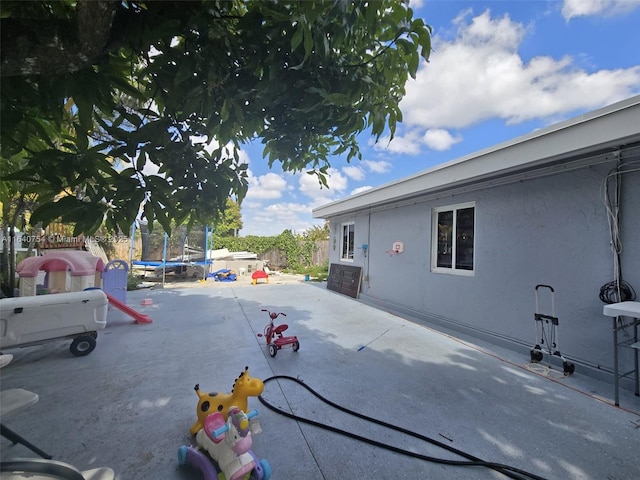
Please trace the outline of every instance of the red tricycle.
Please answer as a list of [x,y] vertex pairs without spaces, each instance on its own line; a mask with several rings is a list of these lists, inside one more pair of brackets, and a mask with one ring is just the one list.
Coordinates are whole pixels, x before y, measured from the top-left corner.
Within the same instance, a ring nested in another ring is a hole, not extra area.
[[[286,331],[288,328],[288,324],[282,324],[275,327],[273,322],[279,315],[286,316],[286,313],[279,313],[271,312],[265,308],[261,311],[268,312],[271,321],[264,327],[264,336],[269,349],[269,352],[272,357],[276,357],[277,351],[289,345],[296,352],[299,350],[300,346],[297,336],[283,336],[282,332]],[[258,334],[259,338],[263,336],[263,334]]]

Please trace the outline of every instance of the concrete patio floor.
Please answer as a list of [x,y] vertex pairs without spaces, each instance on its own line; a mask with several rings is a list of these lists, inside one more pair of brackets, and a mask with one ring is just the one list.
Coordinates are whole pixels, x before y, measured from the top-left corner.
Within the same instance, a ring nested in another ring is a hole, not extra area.
[[[96,349],[86,357],[72,357],[67,340],[9,351],[15,359],[0,371],[2,389],[22,388],[38,393],[40,402],[6,420],[6,425],[61,461],[83,470],[99,467],[112,467],[118,479],[198,480],[198,470],[177,464],[178,447],[194,442],[188,431],[196,419],[197,396],[193,386],[198,383],[204,391],[230,392],[237,375],[248,365],[250,376],[265,379],[274,375],[287,375],[299,378],[330,400],[356,411],[417,432],[486,461],[509,465],[548,479],[640,479],[640,399],[627,390],[621,390],[620,408],[613,406],[613,385],[581,374],[565,377],[557,370],[532,369],[526,356],[419,324],[325,289],[325,285],[308,282],[278,282],[277,278],[266,284],[204,282],[192,288],[167,288],[128,292],[127,304],[152,318],[154,323],[139,325],[119,310],[109,310],[107,329],[99,332]],[[253,451],[270,463],[274,479],[499,479],[508,477],[484,467],[447,466],[404,456],[277,415],[252,397],[248,407],[258,409],[262,432],[254,436]],[[438,458],[463,459],[438,447],[403,436],[331,409],[293,382],[268,381],[262,396],[283,409],[380,441]],[[281,350],[274,359],[269,356],[264,339],[257,337],[269,319],[261,308],[285,312],[290,334],[300,337],[301,351]],[[3,460],[36,456],[30,450],[1,438],[0,449]],[[142,300],[149,298],[154,303],[142,307]]]

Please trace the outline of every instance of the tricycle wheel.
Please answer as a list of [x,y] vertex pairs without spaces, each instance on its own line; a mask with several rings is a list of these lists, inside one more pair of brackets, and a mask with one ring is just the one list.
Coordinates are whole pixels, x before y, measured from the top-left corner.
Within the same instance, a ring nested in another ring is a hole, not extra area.
[[85,356],[91,353],[95,349],[96,345],[96,340],[93,336],[89,335],[84,335],[74,338],[70,346],[70,352],[75,356]]
[[269,352],[272,357],[275,357],[277,353],[277,349],[276,345],[272,344],[270,344],[269,347]]
[[299,341],[296,340],[293,344],[292,347],[293,351],[296,352],[299,350],[300,346]]

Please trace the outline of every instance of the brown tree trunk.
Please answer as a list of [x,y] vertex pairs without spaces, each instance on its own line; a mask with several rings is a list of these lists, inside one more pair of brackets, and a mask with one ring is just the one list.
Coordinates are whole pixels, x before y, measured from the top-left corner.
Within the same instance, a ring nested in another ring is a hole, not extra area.
[[91,64],[105,52],[110,37],[113,18],[119,2],[115,0],[77,0],[75,24],[68,22],[48,23],[27,32],[22,25],[31,19],[11,18],[3,19],[1,76],[57,75],[77,71]]

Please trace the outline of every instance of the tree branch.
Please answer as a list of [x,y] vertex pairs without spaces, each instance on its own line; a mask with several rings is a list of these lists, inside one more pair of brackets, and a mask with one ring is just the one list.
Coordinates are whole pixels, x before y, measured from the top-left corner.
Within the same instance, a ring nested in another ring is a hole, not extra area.
[[393,45],[395,45],[398,40],[402,35],[406,33],[405,31],[400,31],[394,38],[390,43],[385,46],[377,53],[374,56],[367,60],[358,64],[353,64],[345,65],[344,68],[360,68],[365,67],[371,63],[376,61],[379,57],[386,53]]
[[38,24],[30,19],[18,19],[10,17],[3,21],[1,77],[41,75],[58,75],[77,71],[91,64],[105,53],[115,12],[120,2],[116,0],[77,0],[75,23],[60,21],[45,28],[38,28]]

